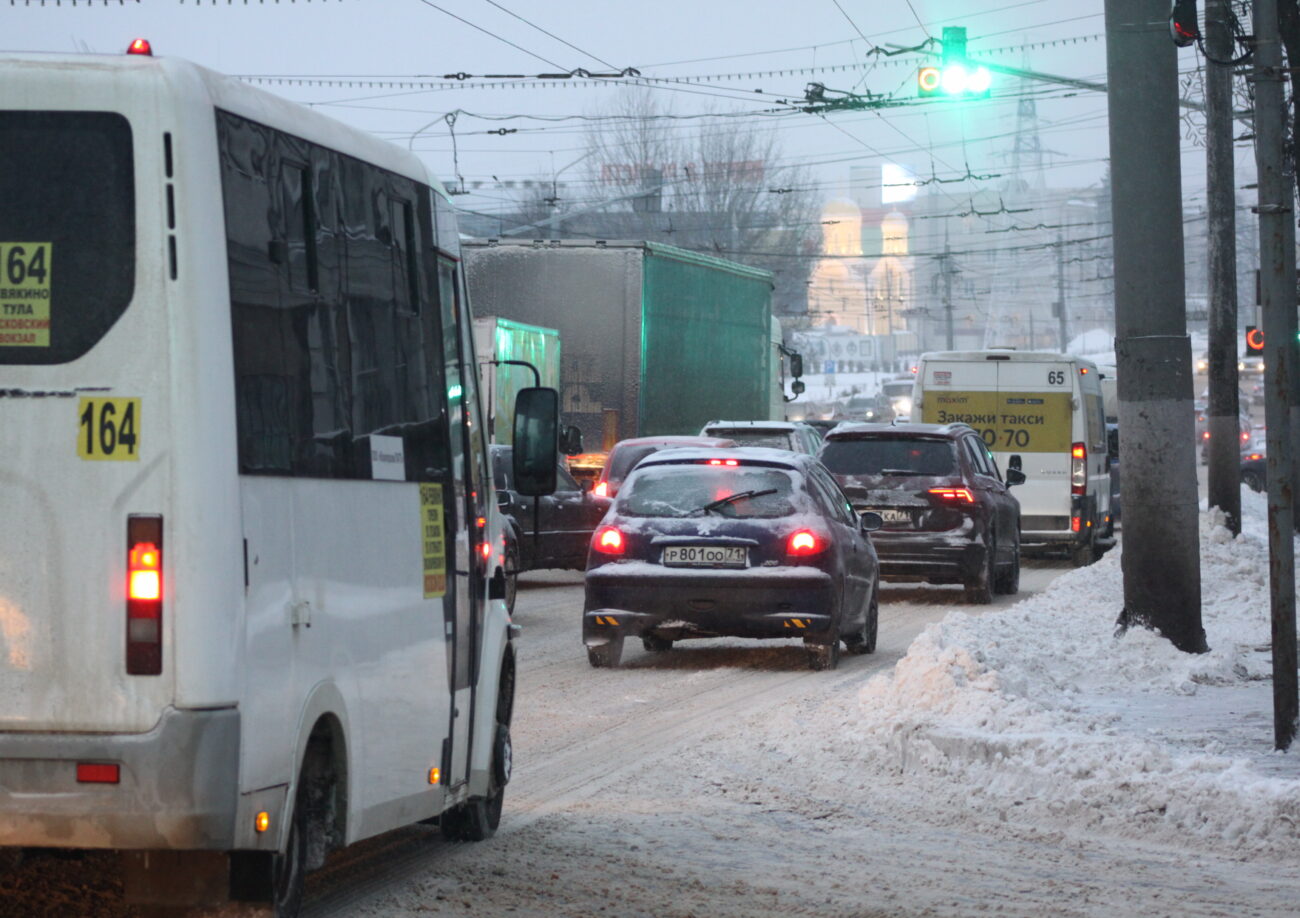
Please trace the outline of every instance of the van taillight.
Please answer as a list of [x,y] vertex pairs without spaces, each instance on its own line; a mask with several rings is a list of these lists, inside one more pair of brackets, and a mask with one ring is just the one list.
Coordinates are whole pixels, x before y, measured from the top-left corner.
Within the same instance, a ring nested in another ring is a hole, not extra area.
[[162,669],[162,602],[163,590],[162,571],[163,525],[162,517],[157,515],[130,515],[128,519],[127,546],[127,572],[126,671],[132,675],[159,675]]
[[1072,445],[1071,458],[1071,494],[1080,495],[1086,494],[1087,474],[1086,462],[1087,458],[1087,452],[1086,445],[1080,441]]

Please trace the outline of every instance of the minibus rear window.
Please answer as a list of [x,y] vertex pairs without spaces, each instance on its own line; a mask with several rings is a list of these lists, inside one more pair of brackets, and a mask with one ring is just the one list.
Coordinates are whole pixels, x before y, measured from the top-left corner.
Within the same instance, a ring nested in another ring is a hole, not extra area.
[[136,233],[132,129],[124,116],[108,112],[0,111],[0,364],[63,364],[84,355],[104,336],[129,305],[134,290]]

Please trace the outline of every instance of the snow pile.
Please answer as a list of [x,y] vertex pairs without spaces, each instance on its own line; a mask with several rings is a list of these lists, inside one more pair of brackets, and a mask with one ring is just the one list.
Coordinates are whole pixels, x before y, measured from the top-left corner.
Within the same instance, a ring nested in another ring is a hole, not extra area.
[[1122,603],[1122,575],[1117,551],[1090,567],[1059,577],[1048,590],[1005,611],[976,616],[955,612],[917,637],[891,676],[875,676],[859,691],[863,716],[854,729],[885,765],[909,774],[934,776],[962,788],[983,807],[1002,807],[1022,818],[1053,818],[1130,834],[1170,833],[1170,841],[1190,833],[1238,845],[1246,850],[1293,846],[1300,835],[1300,750],[1288,755],[1273,753],[1266,547],[1262,496],[1244,494],[1245,533],[1234,540],[1213,511],[1201,514],[1203,622],[1212,651],[1203,655],[1182,654],[1160,636],[1138,628],[1116,638],[1115,620]]

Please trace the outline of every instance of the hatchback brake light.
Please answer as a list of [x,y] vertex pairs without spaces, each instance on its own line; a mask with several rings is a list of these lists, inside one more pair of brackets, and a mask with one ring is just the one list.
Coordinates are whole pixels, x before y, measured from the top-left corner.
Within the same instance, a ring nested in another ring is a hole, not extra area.
[[827,540],[811,530],[801,529],[791,534],[787,541],[787,553],[792,556],[809,556],[819,553],[827,547]]
[[622,532],[614,527],[604,527],[597,530],[593,537],[592,547],[603,554],[620,555],[624,553],[625,547],[625,541]]
[[126,655],[126,671],[132,675],[159,675],[162,670],[162,601],[163,591],[162,574],[163,518],[159,515],[130,515],[128,520]]
[[975,499],[973,493],[967,488],[961,487],[957,488],[951,487],[935,487],[928,490],[929,494],[933,495],[941,500],[956,503],[975,504]]
[[711,466],[718,466],[737,467],[739,464],[738,460],[732,459],[709,459],[707,463]]

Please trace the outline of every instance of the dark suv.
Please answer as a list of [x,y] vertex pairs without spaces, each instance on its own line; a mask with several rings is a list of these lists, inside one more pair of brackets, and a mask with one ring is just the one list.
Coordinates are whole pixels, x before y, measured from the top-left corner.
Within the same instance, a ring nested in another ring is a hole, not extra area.
[[969,602],[990,603],[993,593],[1018,593],[1020,564],[1020,506],[1008,486],[1023,483],[1025,476],[1017,467],[1007,470],[1005,481],[979,434],[967,425],[907,424],[903,425],[843,424],[828,434],[819,456],[859,513],[871,509],[882,516],[885,525],[871,536],[879,557],[881,579],[890,581],[964,584]]

